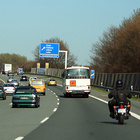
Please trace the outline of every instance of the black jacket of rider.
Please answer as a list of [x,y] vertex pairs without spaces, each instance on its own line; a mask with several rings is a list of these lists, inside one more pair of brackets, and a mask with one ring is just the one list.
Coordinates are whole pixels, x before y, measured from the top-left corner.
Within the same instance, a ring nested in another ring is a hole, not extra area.
[[117,96],[118,92],[122,92],[124,95],[124,101],[127,101],[127,98],[131,98],[132,96],[131,92],[130,91],[130,90],[125,89],[124,86],[119,86],[117,87],[111,91],[108,95],[108,98],[113,98],[114,96],[114,98],[117,102]]

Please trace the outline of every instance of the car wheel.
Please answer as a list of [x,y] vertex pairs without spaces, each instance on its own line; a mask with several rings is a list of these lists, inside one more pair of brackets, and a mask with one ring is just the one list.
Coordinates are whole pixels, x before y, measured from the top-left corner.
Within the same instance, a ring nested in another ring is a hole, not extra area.
[[6,100],[6,96],[5,97],[4,95],[3,100]]
[[38,104],[37,105],[36,103],[35,108],[38,108]]
[[12,104],[12,108],[15,108],[17,106],[14,104]]

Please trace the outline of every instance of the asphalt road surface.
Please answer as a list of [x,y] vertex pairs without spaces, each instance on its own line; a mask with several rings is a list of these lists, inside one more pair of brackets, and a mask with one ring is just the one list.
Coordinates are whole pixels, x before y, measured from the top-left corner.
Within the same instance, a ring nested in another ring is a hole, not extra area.
[[[62,87],[58,80],[58,86],[52,86],[46,87],[46,96],[41,96],[41,106],[38,108],[12,108],[11,103],[11,96],[7,96],[6,101],[0,100],[0,139],[3,140],[15,140],[13,139],[20,140],[22,139],[27,140],[86,140],[116,140],[121,139],[134,140],[138,140],[140,137],[139,129],[140,131],[140,102],[132,101],[132,105],[131,109],[132,115],[129,120],[125,120],[125,125],[119,125],[117,120],[110,118],[107,103],[108,101],[107,94],[95,91],[92,91],[90,98],[84,98],[80,96],[76,96],[69,98],[64,98],[62,91]],[[29,83],[23,81],[19,84],[25,85]],[[0,76],[0,79],[7,80],[5,76]],[[49,80],[45,78],[46,81]],[[19,78],[17,75],[17,79]]]

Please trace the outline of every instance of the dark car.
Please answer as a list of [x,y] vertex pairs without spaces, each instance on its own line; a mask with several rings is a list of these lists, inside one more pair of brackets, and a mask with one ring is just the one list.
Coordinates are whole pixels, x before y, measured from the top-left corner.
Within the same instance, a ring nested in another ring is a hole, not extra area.
[[14,71],[8,71],[7,74],[9,76],[13,76],[14,75]]
[[40,97],[37,92],[35,88],[30,86],[19,86],[21,87],[17,87],[17,90],[16,88],[14,95],[13,93],[12,102],[12,107],[15,108],[13,107],[24,106],[29,106],[38,108],[40,105]]
[[21,75],[20,81],[27,81],[28,79],[28,77],[24,75],[22,77]]
[[9,76],[7,80],[8,83],[15,79],[14,76]]
[[6,94],[3,87],[1,85],[0,87],[0,98],[3,98],[1,99],[6,100]]

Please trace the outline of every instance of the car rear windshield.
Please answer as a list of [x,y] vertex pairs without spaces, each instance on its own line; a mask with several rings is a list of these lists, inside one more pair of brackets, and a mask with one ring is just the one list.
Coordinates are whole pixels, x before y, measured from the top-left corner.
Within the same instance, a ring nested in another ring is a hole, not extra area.
[[12,84],[4,84],[4,87],[14,87],[14,85]]
[[43,81],[41,80],[34,80],[36,81],[32,81],[32,85],[43,85]]
[[50,79],[50,81],[56,81],[54,79]]
[[31,94],[35,93],[35,89],[17,89],[15,93],[16,94]]
[[17,80],[13,80],[10,82],[19,82]]

